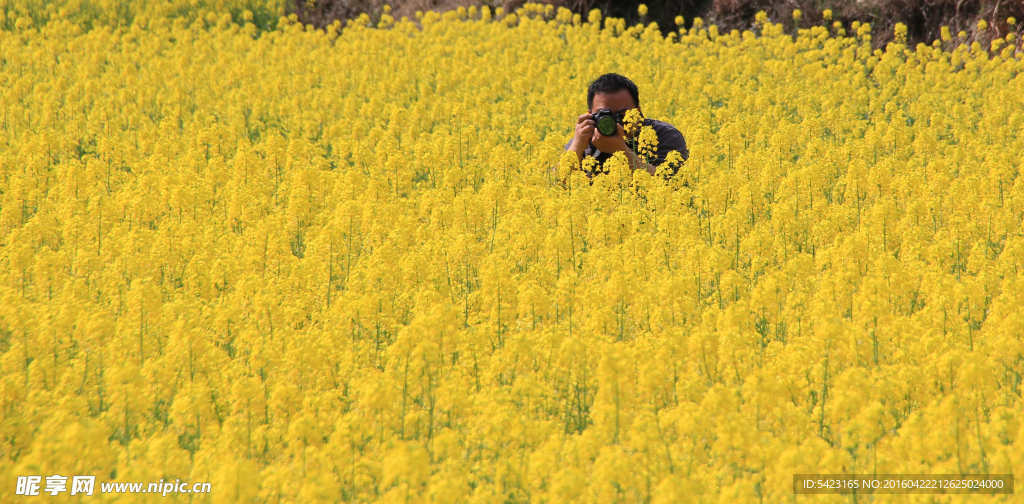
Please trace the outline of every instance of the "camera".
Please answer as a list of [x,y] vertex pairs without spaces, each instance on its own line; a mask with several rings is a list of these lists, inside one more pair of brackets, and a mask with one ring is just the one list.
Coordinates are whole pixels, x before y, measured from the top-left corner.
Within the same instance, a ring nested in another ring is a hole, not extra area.
[[596,125],[596,129],[604,136],[614,136],[617,132],[618,117],[608,109],[600,109],[594,116],[594,120]]

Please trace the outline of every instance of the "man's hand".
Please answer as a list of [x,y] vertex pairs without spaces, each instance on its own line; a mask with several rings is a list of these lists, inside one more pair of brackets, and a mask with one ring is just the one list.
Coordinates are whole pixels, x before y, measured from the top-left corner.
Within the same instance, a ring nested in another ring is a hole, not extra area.
[[602,152],[611,154],[616,152],[628,150],[625,140],[625,133],[622,125],[617,125],[617,133],[613,136],[605,136],[595,129],[593,131],[593,138],[590,140],[596,148]]
[[652,175],[655,175],[655,168],[637,156],[625,143],[625,133],[622,125],[617,125],[617,133],[613,136],[603,136],[600,132],[595,130],[591,141],[600,152],[612,153],[623,151],[629,163],[631,170],[641,169]]
[[585,113],[578,117],[576,125],[573,139],[568,149],[576,152],[579,159],[582,160],[585,151],[591,142],[596,131],[595,128],[596,124],[593,119],[593,115],[589,113]]

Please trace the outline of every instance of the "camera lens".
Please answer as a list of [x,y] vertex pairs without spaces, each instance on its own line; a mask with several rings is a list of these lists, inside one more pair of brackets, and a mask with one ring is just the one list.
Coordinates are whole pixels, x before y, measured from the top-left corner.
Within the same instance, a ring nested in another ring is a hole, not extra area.
[[617,130],[617,124],[614,118],[610,117],[605,117],[598,120],[597,128],[601,134],[606,136],[610,136],[615,134]]
[[617,132],[617,124],[616,117],[610,110],[602,109],[597,114],[595,117],[596,127],[601,134],[605,136],[614,136]]

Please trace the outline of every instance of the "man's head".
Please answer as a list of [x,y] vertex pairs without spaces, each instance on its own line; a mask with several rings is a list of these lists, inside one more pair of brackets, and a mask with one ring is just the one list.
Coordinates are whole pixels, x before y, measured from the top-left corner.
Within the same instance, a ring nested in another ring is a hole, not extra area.
[[639,109],[639,94],[637,86],[629,79],[621,75],[613,73],[608,73],[597,78],[589,85],[587,97],[588,107],[592,114],[601,109],[608,109],[617,114],[621,114],[630,109],[635,108]]

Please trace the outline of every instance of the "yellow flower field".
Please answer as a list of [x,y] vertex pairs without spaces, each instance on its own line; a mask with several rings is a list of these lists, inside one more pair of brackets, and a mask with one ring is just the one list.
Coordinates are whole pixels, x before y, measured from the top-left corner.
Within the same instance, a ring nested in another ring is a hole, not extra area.
[[[792,36],[762,15],[755,35],[700,24],[664,38],[657,29],[532,5],[511,14],[476,8],[422,16],[421,26],[390,17],[317,31],[283,18],[272,31],[256,33],[253,2],[46,2],[49,21],[26,0],[0,2],[0,500],[4,502],[653,502],[1020,502],[1015,495],[793,495],[794,473],[1024,474],[1024,179],[1024,68],[1018,40],[959,47],[956,36],[932,46],[870,48],[870,27],[827,24]],[[589,184],[562,156],[591,79],[613,70],[637,82],[645,115],[672,123],[685,135],[692,155],[671,181],[629,171],[621,160]],[[96,495],[14,496],[19,476],[96,475]],[[161,481],[211,482],[210,494],[101,494],[98,483]],[[281,1],[259,6],[281,16]]]

